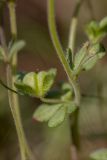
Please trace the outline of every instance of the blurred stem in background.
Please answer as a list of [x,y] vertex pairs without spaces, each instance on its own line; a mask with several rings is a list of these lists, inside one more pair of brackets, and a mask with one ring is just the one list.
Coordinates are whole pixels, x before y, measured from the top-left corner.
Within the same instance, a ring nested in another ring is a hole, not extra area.
[[95,14],[93,8],[92,1],[91,0],[87,0],[87,4],[90,11],[91,19],[95,20]]
[[71,48],[72,52],[72,61],[74,58],[75,47],[76,41],[76,37],[77,29],[78,21],[78,17],[80,9],[81,6],[84,0],[76,0],[76,4],[72,18],[70,26],[69,39],[68,44],[68,48]]
[[[24,132],[20,115],[19,104],[18,95],[10,91],[8,91],[8,95],[10,108],[12,113],[16,129],[18,137],[19,143],[21,154],[21,159],[24,160],[32,160],[32,155],[28,145],[26,139]],[[1,21],[0,32],[0,36],[1,44],[5,51],[6,60],[5,61],[7,60],[6,75],[7,73],[7,83],[10,88],[14,89],[14,81],[16,73],[17,63],[17,53],[15,53],[13,57],[12,62],[8,62],[8,48],[6,44],[6,41],[3,29],[2,23]],[[9,11],[10,21],[10,26],[12,38],[12,42],[16,41],[17,39],[17,31],[16,16],[15,5],[15,1],[11,0],[7,1]],[[1,14],[2,16],[2,13]]]

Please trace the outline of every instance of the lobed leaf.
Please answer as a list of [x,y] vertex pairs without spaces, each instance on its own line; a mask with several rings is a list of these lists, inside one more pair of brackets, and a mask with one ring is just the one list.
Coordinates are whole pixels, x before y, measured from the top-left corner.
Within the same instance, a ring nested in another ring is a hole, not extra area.
[[88,50],[89,42],[86,42],[83,47],[79,50],[80,51],[76,53],[74,61],[74,70],[78,69],[81,65],[83,61],[86,56],[88,51],[86,50]]
[[103,44],[96,44],[91,47],[90,48],[88,56],[84,59],[83,66],[83,68],[84,70],[88,70],[92,69],[99,59],[101,59],[105,54],[105,48],[101,45]]
[[81,47],[83,48],[79,50],[81,51],[77,53],[75,57],[74,65],[75,67],[74,66],[74,71],[75,75],[77,75],[81,72],[80,71],[84,70],[88,70],[92,69],[99,59],[101,59],[105,54],[106,53],[105,50],[104,46],[101,44],[98,43],[94,44],[89,44],[88,48],[86,45],[87,49],[83,47],[85,47],[86,46]]
[[33,116],[33,120],[34,119],[40,122],[47,122],[48,120],[48,126],[51,127],[55,127],[61,124],[64,120],[66,115],[69,114],[73,113],[77,108],[75,104],[73,103],[75,102],[72,102],[68,101],[68,102],[57,104],[52,104],[54,105],[50,104],[51,105],[47,104],[44,104],[40,105],[36,111],[35,112]]
[[43,122],[48,121],[57,111],[57,110],[61,108],[62,104],[55,104],[53,105],[43,104],[40,106],[39,107],[35,112],[33,116],[34,119],[38,121]]
[[67,112],[68,114],[72,114],[77,108],[77,107],[74,102],[70,102],[66,104],[67,108]]
[[48,72],[44,71],[38,72],[40,73],[31,72],[24,75],[23,78],[19,76],[16,77],[15,86],[23,92],[31,95],[32,93],[34,97],[34,95],[37,97],[44,97],[45,95],[50,89],[54,82],[54,80],[56,73],[56,69],[50,69]]
[[23,93],[25,95],[29,95],[34,97],[35,95],[35,90],[34,90],[29,86],[25,85],[21,83],[14,83],[16,88],[17,88],[19,92]]
[[97,21],[93,21],[89,23],[86,27],[86,33],[89,39],[92,43],[97,43],[101,41],[107,34],[107,17],[103,18],[99,23]]
[[43,96],[49,91],[52,86],[54,82],[54,79],[56,75],[56,69],[51,69],[47,72],[43,71],[38,73],[37,77],[38,85],[39,96]]
[[62,107],[56,112],[57,113],[53,115],[50,119],[48,123],[48,126],[51,127],[56,127],[61,124],[64,120],[67,112],[66,107]]

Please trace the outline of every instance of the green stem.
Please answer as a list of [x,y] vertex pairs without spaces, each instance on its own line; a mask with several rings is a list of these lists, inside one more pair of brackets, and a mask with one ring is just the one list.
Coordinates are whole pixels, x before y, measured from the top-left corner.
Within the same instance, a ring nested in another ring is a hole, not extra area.
[[75,95],[75,102],[78,107],[80,104],[80,93],[78,85],[76,81],[75,82],[75,77],[74,77],[71,69],[69,65],[66,60],[62,47],[60,43],[56,28],[55,17],[55,8],[54,8],[55,6],[54,1],[56,0],[48,0],[48,21],[50,32],[51,37],[55,48],[57,52],[57,54],[60,60],[62,65],[63,65],[65,71],[68,77],[69,81],[73,87]]
[[75,45],[76,37],[76,33],[77,25],[78,21],[76,17],[73,17],[72,20],[70,28],[70,31],[69,36],[70,34],[69,38],[69,42],[68,47],[71,48],[72,52],[72,62],[74,59],[74,53]]
[[[25,136],[23,129],[23,128],[20,115],[19,107],[19,103],[17,97],[18,96],[14,93],[10,91],[8,91],[9,103],[10,107],[13,117],[17,133],[18,137],[19,143],[21,154],[21,159],[24,160],[31,160],[31,153],[28,146]],[[12,82],[13,84],[12,79],[12,70],[10,65],[7,65],[7,82],[8,86],[9,86],[13,87]]]
[[45,103],[55,104],[58,103],[66,103],[71,101],[66,101],[58,99],[54,99],[44,98],[40,98],[41,101]]
[[[32,156],[31,152],[28,145],[24,132],[21,119],[20,114],[19,106],[19,102],[18,95],[10,91],[8,91],[9,102],[10,106],[14,121],[16,128],[17,133],[20,147],[21,155],[21,159],[24,160],[29,160],[33,159]],[[11,65],[9,64],[7,64],[7,83],[9,87],[13,89],[15,88],[14,86],[14,82],[16,73],[17,61],[17,54],[14,54]],[[11,2],[8,2],[8,4],[10,20],[11,31],[12,37],[14,41],[17,39],[17,31],[16,18],[15,3],[13,1],[9,1]]]

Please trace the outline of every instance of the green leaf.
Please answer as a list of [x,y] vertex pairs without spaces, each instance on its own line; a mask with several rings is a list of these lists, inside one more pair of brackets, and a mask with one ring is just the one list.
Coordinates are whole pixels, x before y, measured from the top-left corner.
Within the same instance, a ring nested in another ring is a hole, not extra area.
[[79,52],[76,53],[74,61],[74,70],[78,69],[82,64],[83,61],[87,54],[89,45],[89,42],[86,42],[82,48],[81,48]]
[[70,114],[74,112],[77,108],[77,107],[74,102],[70,102],[66,104],[67,108],[67,113]]
[[38,87],[37,74],[35,72],[31,72],[27,74],[26,74],[24,78],[23,79],[23,84],[32,88],[32,89],[35,93],[35,96],[39,97],[39,91]]
[[73,89],[71,85],[72,84],[70,84],[66,82],[64,82],[61,87],[62,90],[65,91],[73,91]]
[[38,84],[39,96],[43,96],[42,97],[49,91],[52,86],[53,85],[56,74],[56,69],[50,69],[48,72],[44,71],[38,73],[37,78]]
[[9,50],[9,57],[10,61],[11,59],[13,56],[13,55],[17,53],[24,48],[25,44],[26,44],[25,41],[21,40],[20,41],[14,42]]
[[33,117],[35,120],[42,122],[48,121],[57,111],[57,110],[61,108],[62,104],[55,104],[53,105],[43,104],[40,106],[39,107],[34,114]]
[[70,48],[68,48],[67,51],[66,55],[66,59],[71,69],[73,69],[73,65],[72,56],[72,52]]
[[99,29],[99,24],[95,21],[91,21],[86,27],[86,33],[90,41],[92,41],[94,44],[96,41],[98,40],[96,40],[99,33],[100,27]]
[[100,28],[105,30],[107,33],[107,17],[104,17],[101,21],[99,25],[100,25]]
[[101,149],[99,150],[98,150],[91,154],[90,157],[91,160],[107,160],[107,149]]
[[69,91],[67,92],[61,96],[61,100],[66,101],[67,100],[71,100],[72,98],[72,93],[73,92]]
[[44,71],[39,72],[39,73],[32,72],[25,74],[22,78],[21,76],[17,76],[15,82],[15,86],[23,92],[27,94],[33,95],[34,96],[35,94],[35,97],[44,97],[45,95],[50,89],[54,82],[54,80],[56,73],[56,69],[50,69],[48,72]]
[[36,94],[35,89],[32,87],[34,87],[33,84],[33,78],[35,75],[35,73],[33,72],[31,72],[27,74],[23,73],[21,73],[16,76],[14,86],[15,84],[15,87],[19,90],[17,91],[24,93],[22,94],[27,94],[31,96],[35,96]]
[[61,100],[66,100],[64,101],[69,100],[71,100],[73,95],[73,90],[72,86],[68,83],[65,82],[64,84],[63,82],[60,90],[62,91],[62,94],[60,96]]
[[101,45],[103,44],[96,44],[91,47],[90,48],[88,56],[84,59],[83,65],[82,65],[84,70],[88,70],[92,69],[99,59],[101,59],[105,54],[105,48]]
[[107,17],[106,17],[102,19],[99,23],[95,21],[90,22],[86,27],[86,33],[89,39],[92,43],[97,43],[101,41],[107,34]]
[[90,45],[86,46],[88,48],[84,48],[84,45],[81,50],[80,48],[80,53],[79,51],[75,57],[74,66],[74,74],[77,75],[83,70],[88,70],[92,69],[99,59],[101,59],[105,54],[106,53],[105,50],[104,46],[101,44],[97,43],[95,44],[88,44]]
[[67,111],[66,106],[65,108],[64,106],[60,108],[50,119],[48,123],[48,126],[51,127],[56,127],[62,123],[64,121]]
[[29,95],[34,97],[35,95],[35,90],[33,90],[30,86],[24,85],[25,84],[15,82],[14,84],[16,88],[17,88],[19,92],[23,93],[25,95]]

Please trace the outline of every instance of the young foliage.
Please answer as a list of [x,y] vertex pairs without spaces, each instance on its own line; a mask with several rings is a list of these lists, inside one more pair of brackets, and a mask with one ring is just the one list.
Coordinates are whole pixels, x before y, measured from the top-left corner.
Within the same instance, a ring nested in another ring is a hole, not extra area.
[[76,55],[75,57],[74,64],[74,74],[77,75],[83,70],[87,70],[85,71],[92,69],[98,61],[100,59],[104,56],[106,52],[105,53],[105,49],[103,45],[98,43],[96,44],[94,44],[86,43],[80,50]]
[[91,21],[86,27],[86,33],[89,39],[92,43],[97,43],[101,41],[107,34],[107,17],[103,18],[99,23],[96,21]]
[[96,151],[90,155],[90,160],[107,160],[107,149],[101,149],[97,151]]
[[[21,51],[25,45],[25,42],[22,40],[18,40],[20,41],[16,41],[14,42],[10,41],[8,46],[4,49],[3,46],[0,46],[0,60],[4,61],[2,62],[7,62],[7,60],[10,64],[13,57],[15,54],[19,53],[20,49]],[[8,52],[8,56],[7,53],[6,52]]]
[[61,124],[64,120],[67,115],[68,113],[68,115],[72,113],[76,110],[76,107],[73,102],[65,102],[67,103],[52,104],[48,105],[50,104],[44,104],[40,105],[36,111],[35,112],[33,116],[33,120],[34,119],[40,122],[48,122],[48,126],[51,127],[55,127]]
[[55,104],[51,105],[47,104],[44,104],[40,105],[34,114],[33,117],[35,120],[42,122],[48,121],[57,111],[60,107],[61,109],[62,104]]
[[64,120],[67,115],[68,117],[68,115],[73,113],[77,108],[75,104],[72,100],[73,96],[73,90],[70,84],[68,83],[61,83],[59,87],[59,90],[56,90],[55,95],[50,93],[54,92],[52,90],[48,93],[47,97],[49,98],[51,94],[51,98],[50,100],[54,98],[57,98],[54,96],[58,95],[58,99],[60,102],[59,103],[51,104],[52,103],[48,104],[46,103],[39,106],[37,110],[36,108],[35,114],[34,112],[33,119],[34,119],[40,122],[48,122],[48,126],[51,127],[55,127],[61,124]]
[[50,69],[50,70],[46,72],[47,71],[42,71],[38,73],[32,72],[25,74],[22,78],[19,74],[16,78],[15,85],[17,89],[21,92],[25,94],[27,94],[31,96],[40,97],[44,97],[50,89],[52,86],[53,85],[56,74],[56,69]]
[[63,101],[69,101],[73,99],[73,89],[71,85],[69,83],[65,82],[60,82],[57,87],[56,89],[52,90],[49,91],[47,95],[47,98],[56,98]]
[[68,48],[66,52],[66,59],[71,69],[73,69],[73,63],[72,56],[72,52],[70,48]]
[[16,54],[17,53],[24,48],[26,44],[25,41],[21,40],[19,41],[17,41],[12,44],[9,44],[8,48],[9,52],[9,60],[11,60],[15,53]]
[[64,120],[66,116],[66,107],[62,106],[64,107],[62,107],[56,112],[57,113],[53,115],[49,121],[48,124],[49,127],[55,127],[61,124]]

